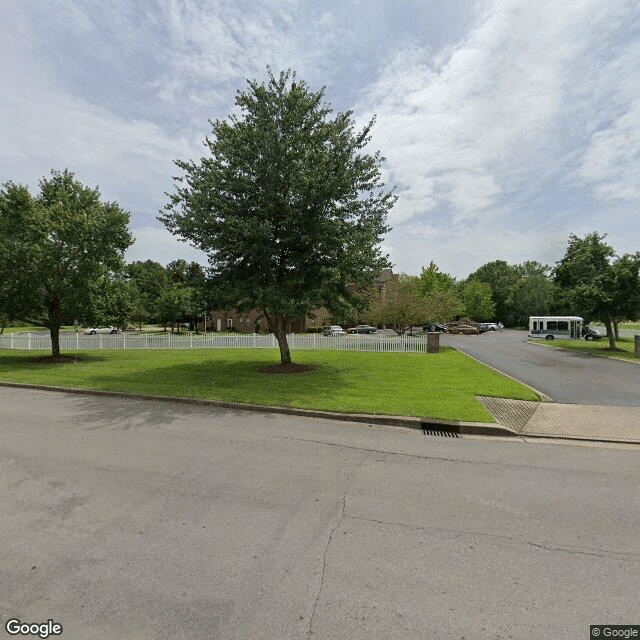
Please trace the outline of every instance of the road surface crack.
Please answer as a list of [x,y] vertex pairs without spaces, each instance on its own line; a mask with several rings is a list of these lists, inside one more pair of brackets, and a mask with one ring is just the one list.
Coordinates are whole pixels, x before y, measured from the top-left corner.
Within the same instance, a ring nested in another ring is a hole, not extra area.
[[514,536],[510,536],[502,534],[494,534],[477,531],[461,530],[457,529],[382,520],[360,516],[344,515],[343,517],[347,519],[374,523],[376,524],[394,526],[401,528],[419,531],[427,531],[457,534],[497,540],[506,540],[518,544],[531,546],[545,550],[562,552],[570,554],[594,556],[599,557],[614,556],[621,557],[625,559],[636,559],[640,558],[640,554],[606,549],[588,548],[581,550],[573,548],[557,547],[525,540]]
[[[314,620],[319,600],[323,589],[326,567],[326,562],[329,548],[333,539],[334,534],[345,518],[346,500],[348,485],[344,490],[340,514],[329,535],[325,547],[322,560],[322,565],[320,581],[313,607],[309,621],[309,626],[307,636],[308,640],[313,634],[313,628]],[[349,480],[347,477],[347,484]]]

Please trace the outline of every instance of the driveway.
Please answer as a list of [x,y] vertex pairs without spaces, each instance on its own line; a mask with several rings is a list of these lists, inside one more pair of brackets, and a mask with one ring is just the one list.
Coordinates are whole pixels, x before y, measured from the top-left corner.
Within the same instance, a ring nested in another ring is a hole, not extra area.
[[506,330],[502,332],[490,332],[480,335],[462,336],[441,334],[441,344],[453,346],[467,354],[539,390],[557,402],[571,404],[590,404],[622,406],[640,406],[640,365],[611,360],[545,346],[527,343],[527,331]]
[[637,593],[640,588],[637,521],[640,475],[637,448],[593,448],[470,438],[424,437],[419,431],[157,402],[0,388],[0,594],[1,628],[12,617],[28,624],[52,619],[63,626],[63,640],[370,640],[587,638],[590,623],[638,623]]

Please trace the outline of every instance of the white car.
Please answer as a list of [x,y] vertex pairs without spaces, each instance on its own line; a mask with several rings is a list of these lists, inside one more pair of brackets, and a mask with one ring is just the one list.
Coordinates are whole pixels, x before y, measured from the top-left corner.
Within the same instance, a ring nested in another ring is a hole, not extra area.
[[108,326],[104,327],[88,327],[84,329],[83,333],[87,335],[104,334],[113,334],[117,333],[117,329],[112,326]]
[[323,336],[336,336],[343,335],[346,333],[341,326],[334,325],[336,326],[323,327]]

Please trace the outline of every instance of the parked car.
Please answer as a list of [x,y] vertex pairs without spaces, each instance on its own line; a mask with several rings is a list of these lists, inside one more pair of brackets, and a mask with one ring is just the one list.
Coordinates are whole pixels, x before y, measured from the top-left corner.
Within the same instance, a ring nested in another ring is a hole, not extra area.
[[113,334],[117,333],[117,329],[112,326],[106,326],[102,327],[88,327],[84,329],[83,333],[87,335],[104,334]]
[[428,332],[448,332],[448,330],[446,326],[440,323],[436,323],[428,324],[428,323],[423,326],[423,331]]
[[334,336],[343,335],[346,333],[341,326],[333,325],[334,326],[323,327],[323,336]]
[[480,333],[482,333],[490,331],[497,331],[499,326],[495,323],[480,323]]
[[457,325],[449,327],[449,332],[453,334],[474,335],[480,333],[480,330],[476,327],[470,325],[458,324]]
[[600,340],[602,337],[598,331],[594,329],[588,328],[583,332],[583,335],[584,339],[588,341],[593,340]]
[[355,333],[372,334],[377,332],[377,328],[367,324],[361,324],[351,328],[347,329],[347,333]]

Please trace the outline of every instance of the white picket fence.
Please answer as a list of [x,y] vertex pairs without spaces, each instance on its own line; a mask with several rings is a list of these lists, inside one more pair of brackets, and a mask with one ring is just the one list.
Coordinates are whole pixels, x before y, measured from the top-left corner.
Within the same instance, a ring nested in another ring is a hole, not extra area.
[[[64,334],[60,336],[60,351],[76,350],[139,349],[155,350],[160,349],[263,348],[273,349],[279,347],[274,334],[248,334],[226,335],[207,334],[207,336],[162,334],[126,334],[98,335]],[[300,349],[390,352],[427,352],[427,339],[423,336],[416,337],[378,336],[339,336],[327,337],[316,334],[291,334],[287,336],[290,350]],[[48,333],[37,333],[0,335],[0,349],[43,350],[51,350],[51,339]]]

